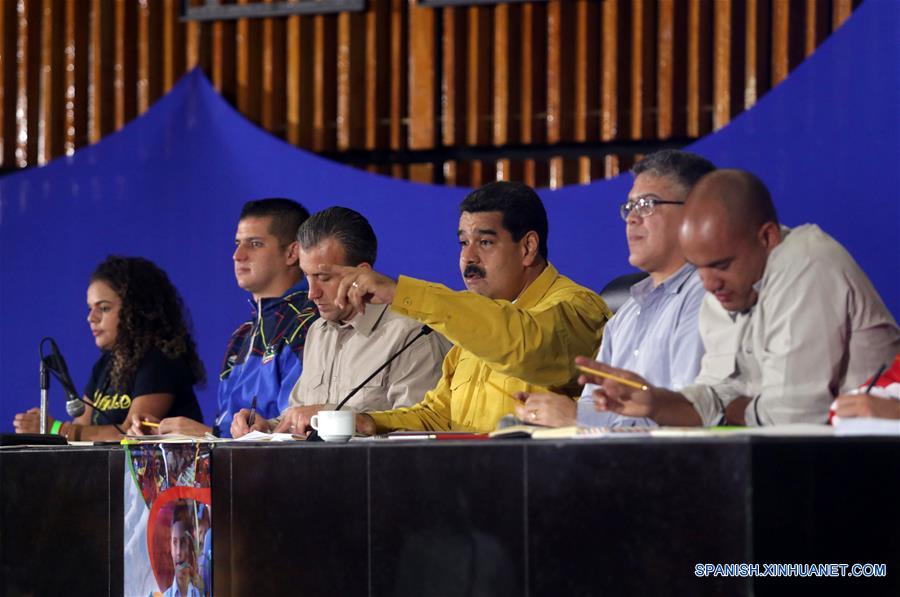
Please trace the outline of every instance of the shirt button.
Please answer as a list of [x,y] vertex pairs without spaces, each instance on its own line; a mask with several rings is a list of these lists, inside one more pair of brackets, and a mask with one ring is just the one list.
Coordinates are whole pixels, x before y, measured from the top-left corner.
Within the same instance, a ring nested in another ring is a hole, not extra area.
[[638,314],[636,315],[640,315],[641,314],[641,310],[639,308],[636,313]]
[[636,349],[633,352],[634,357],[639,355],[639,351],[640,350]]
[[403,304],[408,306],[412,304],[412,302],[410,298],[406,298],[403,300]]

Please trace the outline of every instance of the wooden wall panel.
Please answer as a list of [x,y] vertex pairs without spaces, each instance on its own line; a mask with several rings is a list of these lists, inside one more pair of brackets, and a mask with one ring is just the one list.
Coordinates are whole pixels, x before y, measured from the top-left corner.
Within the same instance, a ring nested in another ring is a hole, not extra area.
[[313,114],[312,131],[312,150],[317,151],[334,150],[336,138],[336,48],[336,15],[316,15],[313,19],[313,95],[312,110]]
[[89,82],[88,92],[89,96],[89,141],[94,143],[115,130],[115,111],[114,94],[115,72],[115,16],[113,3],[100,0],[92,0],[90,9]]
[[[601,33],[600,4],[591,0],[578,0],[575,10],[574,110],[573,114],[574,140],[580,142],[595,142],[599,141],[600,87],[596,84],[600,75],[600,51]],[[579,158],[577,166],[577,182],[586,183],[599,176],[597,172],[600,166],[599,160],[587,156]]]
[[818,46],[830,32],[830,24],[828,16],[827,5],[816,0],[806,0],[806,25],[804,35],[804,56],[807,57],[813,53]]
[[[639,155],[665,140],[690,141],[726,124],[777,84],[850,16],[860,0],[564,0],[432,8],[419,7],[416,0],[368,0],[362,12],[206,22],[181,21],[179,0],[20,0],[0,3],[0,166],[6,171],[38,164],[72,152],[124,126],[168,91],[185,72],[199,65],[222,96],[252,121],[295,145],[344,159],[373,171],[421,181],[470,186],[498,179],[518,179],[535,186],[557,186],[612,176],[629,167]],[[403,163],[386,160],[387,155],[402,155]],[[274,0],[228,0],[248,4]]]
[[114,10],[115,30],[123,32],[115,36],[114,79],[114,121],[116,130],[120,128],[137,115],[137,89],[136,85],[137,71],[137,47],[129,42],[135,37],[138,25],[137,18],[137,4],[129,0],[116,0]]
[[[76,149],[89,143],[89,118],[88,109],[90,72],[88,67],[90,51],[89,20],[89,0],[74,0],[66,3],[66,27],[65,32],[66,46],[65,57],[66,79],[65,110],[65,155],[72,155]],[[137,90],[139,98],[140,85],[138,81]]]
[[[413,149],[426,149],[434,147],[437,143],[436,124],[437,107],[435,100],[436,73],[437,69],[436,51],[438,46],[437,27],[437,15],[435,10],[416,6],[414,0],[410,0],[408,23],[409,29],[409,105],[410,119],[408,133],[408,146]],[[434,175],[434,169],[431,163],[415,165],[410,168],[410,179],[421,182],[431,181]]]
[[[147,0],[142,0],[138,3],[137,14],[137,98],[138,109],[141,114],[148,109],[151,103],[150,94],[150,82],[157,79],[156,73],[151,74],[150,47],[151,43],[150,16]],[[153,66],[157,65],[159,61],[153,61]],[[213,80],[215,85],[215,76]]]
[[16,106],[17,134],[16,161],[20,168],[39,161],[37,153],[37,144],[39,136],[37,131],[39,96],[41,10],[39,0],[26,0],[18,3],[17,25],[18,39],[16,54],[18,62],[17,81],[17,99]]
[[[546,5],[542,3],[522,5],[520,58],[522,66],[521,73],[521,121],[520,144],[531,145],[546,143],[547,137],[547,88],[545,84],[547,65],[546,36],[543,35],[546,19]],[[534,159],[525,159],[523,163],[523,174],[522,181],[532,186],[542,186],[548,180],[549,172],[546,162]]]
[[[627,55],[626,48],[619,48],[619,32],[625,30],[624,11],[620,9],[618,2],[604,2],[601,20],[602,42],[601,57],[602,61],[601,78],[601,141],[611,141],[617,138],[623,129],[624,95],[627,69],[622,67]],[[619,159],[615,156],[605,156],[604,172],[608,178],[619,174]]]
[[0,32],[3,32],[3,37],[0,41],[0,163],[7,167],[15,166],[16,132],[17,70],[16,48],[18,39],[17,16],[16,5],[11,2],[4,2],[0,7]]
[[632,0],[631,11],[631,58],[630,137],[634,140],[652,136],[651,127],[653,119],[651,98],[655,95],[655,82],[653,74],[657,64],[655,27],[651,25],[656,21],[656,0]]
[[734,32],[732,28],[734,4],[733,0],[719,0],[714,3],[714,55],[713,88],[714,100],[713,123],[715,128],[720,128],[730,121],[732,99],[730,91],[730,84],[732,57],[732,40]]
[[211,25],[212,29],[211,38],[211,62],[210,71],[207,71],[213,85],[220,94],[226,99],[233,102],[236,95],[235,29],[236,23],[229,21],[227,22],[216,22]]
[[385,126],[390,117],[390,35],[390,8],[388,2],[370,3],[365,17],[364,82],[365,88],[359,100],[365,113],[364,128],[365,133],[364,144],[366,149],[373,150],[389,146],[389,128]]
[[[468,29],[466,60],[466,108],[465,112],[466,128],[465,140],[468,146],[485,146],[491,143],[492,100],[493,34],[491,25],[494,7],[472,6],[465,9]],[[470,177],[467,184],[479,186],[495,179],[491,171],[492,163],[475,159],[471,164]]]
[[[547,45],[548,49],[547,72],[547,142],[553,144],[574,139],[574,56],[574,48],[572,43],[574,32],[575,3],[565,0],[550,0],[547,9]],[[574,181],[575,165],[571,160],[565,160],[559,156],[550,159],[549,184],[550,188],[558,188],[570,181]]]
[[[407,52],[409,38],[407,26],[407,0],[391,0],[390,27],[390,119],[390,150],[398,150],[406,146],[408,123],[408,86],[406,82],[409,75]],[[403,164],[391,164],[390,174],[399,178],[404,178],[408,176],[409,169]]]
[[706,134],[711,130],[712,118],[712,80],[711,75],[712,49],[712,0],[689,0],[688,11],[688,57],[687,61],[688,79],[687,122],[687,133],[689,137],[696,138]]
[[659,0],[658,12],[657,45],[657,104],[658,108],[657,127],[657,135],[663,138],[671,136],[673,128],[673,113],[675,108],[673,95],[674,87],[675,49],[675,0]]
[[[261,45],[259,32],[261,21],[244,18],[236,21],[235,43],[236,93],[235,102],[237,107],[242,113],[255,122],[260,122],[261,75],[260,68]],[[319,65],[325,64],[321,61]]]
[[261,41],[262,45],[260,69],[262,73],[262,93],[260,111],[260,124],[268,130],[283,138],[286,134],[286,22],[282,19],[267,19],[262,22]]
[[43,0],[42,5],[40,93],[40,105],[38,117],[38,161],[45,163],[54,156],[64,155],[65,118],[65,104],[63,100],[65,93],[65,53],[64,38],[56,33],[64,30],[65,18],[65,8],[62,0]]
[[[509,144],[511,122],[515,122],[514,117],[510,112],[511,96],[518,88],[518,81],[513,75],[516,71],[512,66],[516,63],[511,51],[515,44],[509,39],[512,31],[510,20],[516,18],[515,12],[511,17],[509,4],[497,5],[494,13],[493,34],[493,55],[494,67],[492,75],[493,123],[491,140],[494,145],[503,146]],[[519,178],[512,175],[510,169],[511,161],[506,158],[496,161],[496,177],[503,179]]]
[[[451,7],[444,9],[441,15],[442,19],[441,52],[442,56],[441,105],[441,144],[448,147],[464,143],[460,123],[465,121],[464,111],[466,87],[465,67],[466,37],[467,26],[464,9]],[[443,163],[443,178],[447,184],[456,184],[459,176],[467,176],[459,171],[456,160],[448,160]]]
[[836,30],[850,16],[854,3],[858,4],[859,0],[837,0],[833,0],[832,13],[832,30]]
[[312,47],[311,20],[303,20],[298,16],[289,17],[286,28],[286,138],[289,143],[307,148],[310,144],[310,124],[312,88],[311,81]]

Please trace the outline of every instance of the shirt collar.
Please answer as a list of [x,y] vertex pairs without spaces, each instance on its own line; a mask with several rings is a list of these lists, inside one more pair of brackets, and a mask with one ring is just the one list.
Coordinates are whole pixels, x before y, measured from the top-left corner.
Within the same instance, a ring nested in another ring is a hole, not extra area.
[[515,300],[515,304],[522,309],[527,309],[532,307],[540,301],[559,276],[559,273],[551,263],[547,262],[546,266],[539,276],[528,286],[525,288]]
[[685,263],[674,273],[657,285],[653,285],[652,277],[649,276],[633,285],[630,290],[630,295],[638,302],[644,300],[652,293],[657,291],[675,295],[680,294],[685,285],[696,271],[696,267],[689,263]]
[[[263,298],[261,302],[264,313],[273,309],[282,302],[288,302],[297,294],[308,290],[305,278],[301,278],[298,282],[287,290],[279,297]],[[247,299],[253,310],[256,314],[257,304],[252,296]]]

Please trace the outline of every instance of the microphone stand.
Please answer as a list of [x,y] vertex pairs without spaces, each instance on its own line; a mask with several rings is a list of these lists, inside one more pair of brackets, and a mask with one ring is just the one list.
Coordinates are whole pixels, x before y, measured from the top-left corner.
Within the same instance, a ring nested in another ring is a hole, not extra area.
[[39,434],[46,434],[47,420],[48,413],[47,408],[47,404],[49,384],[49,376],[43,357],[40,361],[40,413]]
[[[364,386],[410,346],[421,337],[429,334],[433,331],[428,325],[423,325],[419,333],[404,345],[385,362],[357,386],[340,402],[334,410],[339,410]],[[312,430],[307,437],[305,441],[323,441],[319,436],[316,430]]]
[[[40,434],[45,434],[48,415],[47,402],[47,395],[49,387],[49,374],[52,373],[69,398],[66,408],[69,415],[74,417],[80,415],[84,410],[76,414],[69,412],[70,404],[77,401],[94,408],[94,404],[80,397],[75,389],[64,360],[54,340],[48,336],[41,340],[39,346],[41,385],[40,428]],[[97,414],[124,436],[128,434],[118,425],[111,418],[104,410],[95,410]],[[45,341],[49,341],[53,350],[53,354],[46,358],[43,353],[43,345]]]

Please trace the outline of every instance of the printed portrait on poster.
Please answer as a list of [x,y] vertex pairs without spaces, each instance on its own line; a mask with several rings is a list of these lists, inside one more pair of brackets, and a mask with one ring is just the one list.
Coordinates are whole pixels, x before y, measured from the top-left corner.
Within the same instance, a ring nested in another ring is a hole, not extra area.
[[136,444],[128,446],[124,482],[124,595],[140,597],[207,597],[212,595],[212,510],[210,486],[210,451],[208,445],[164,443],[160,444]]

